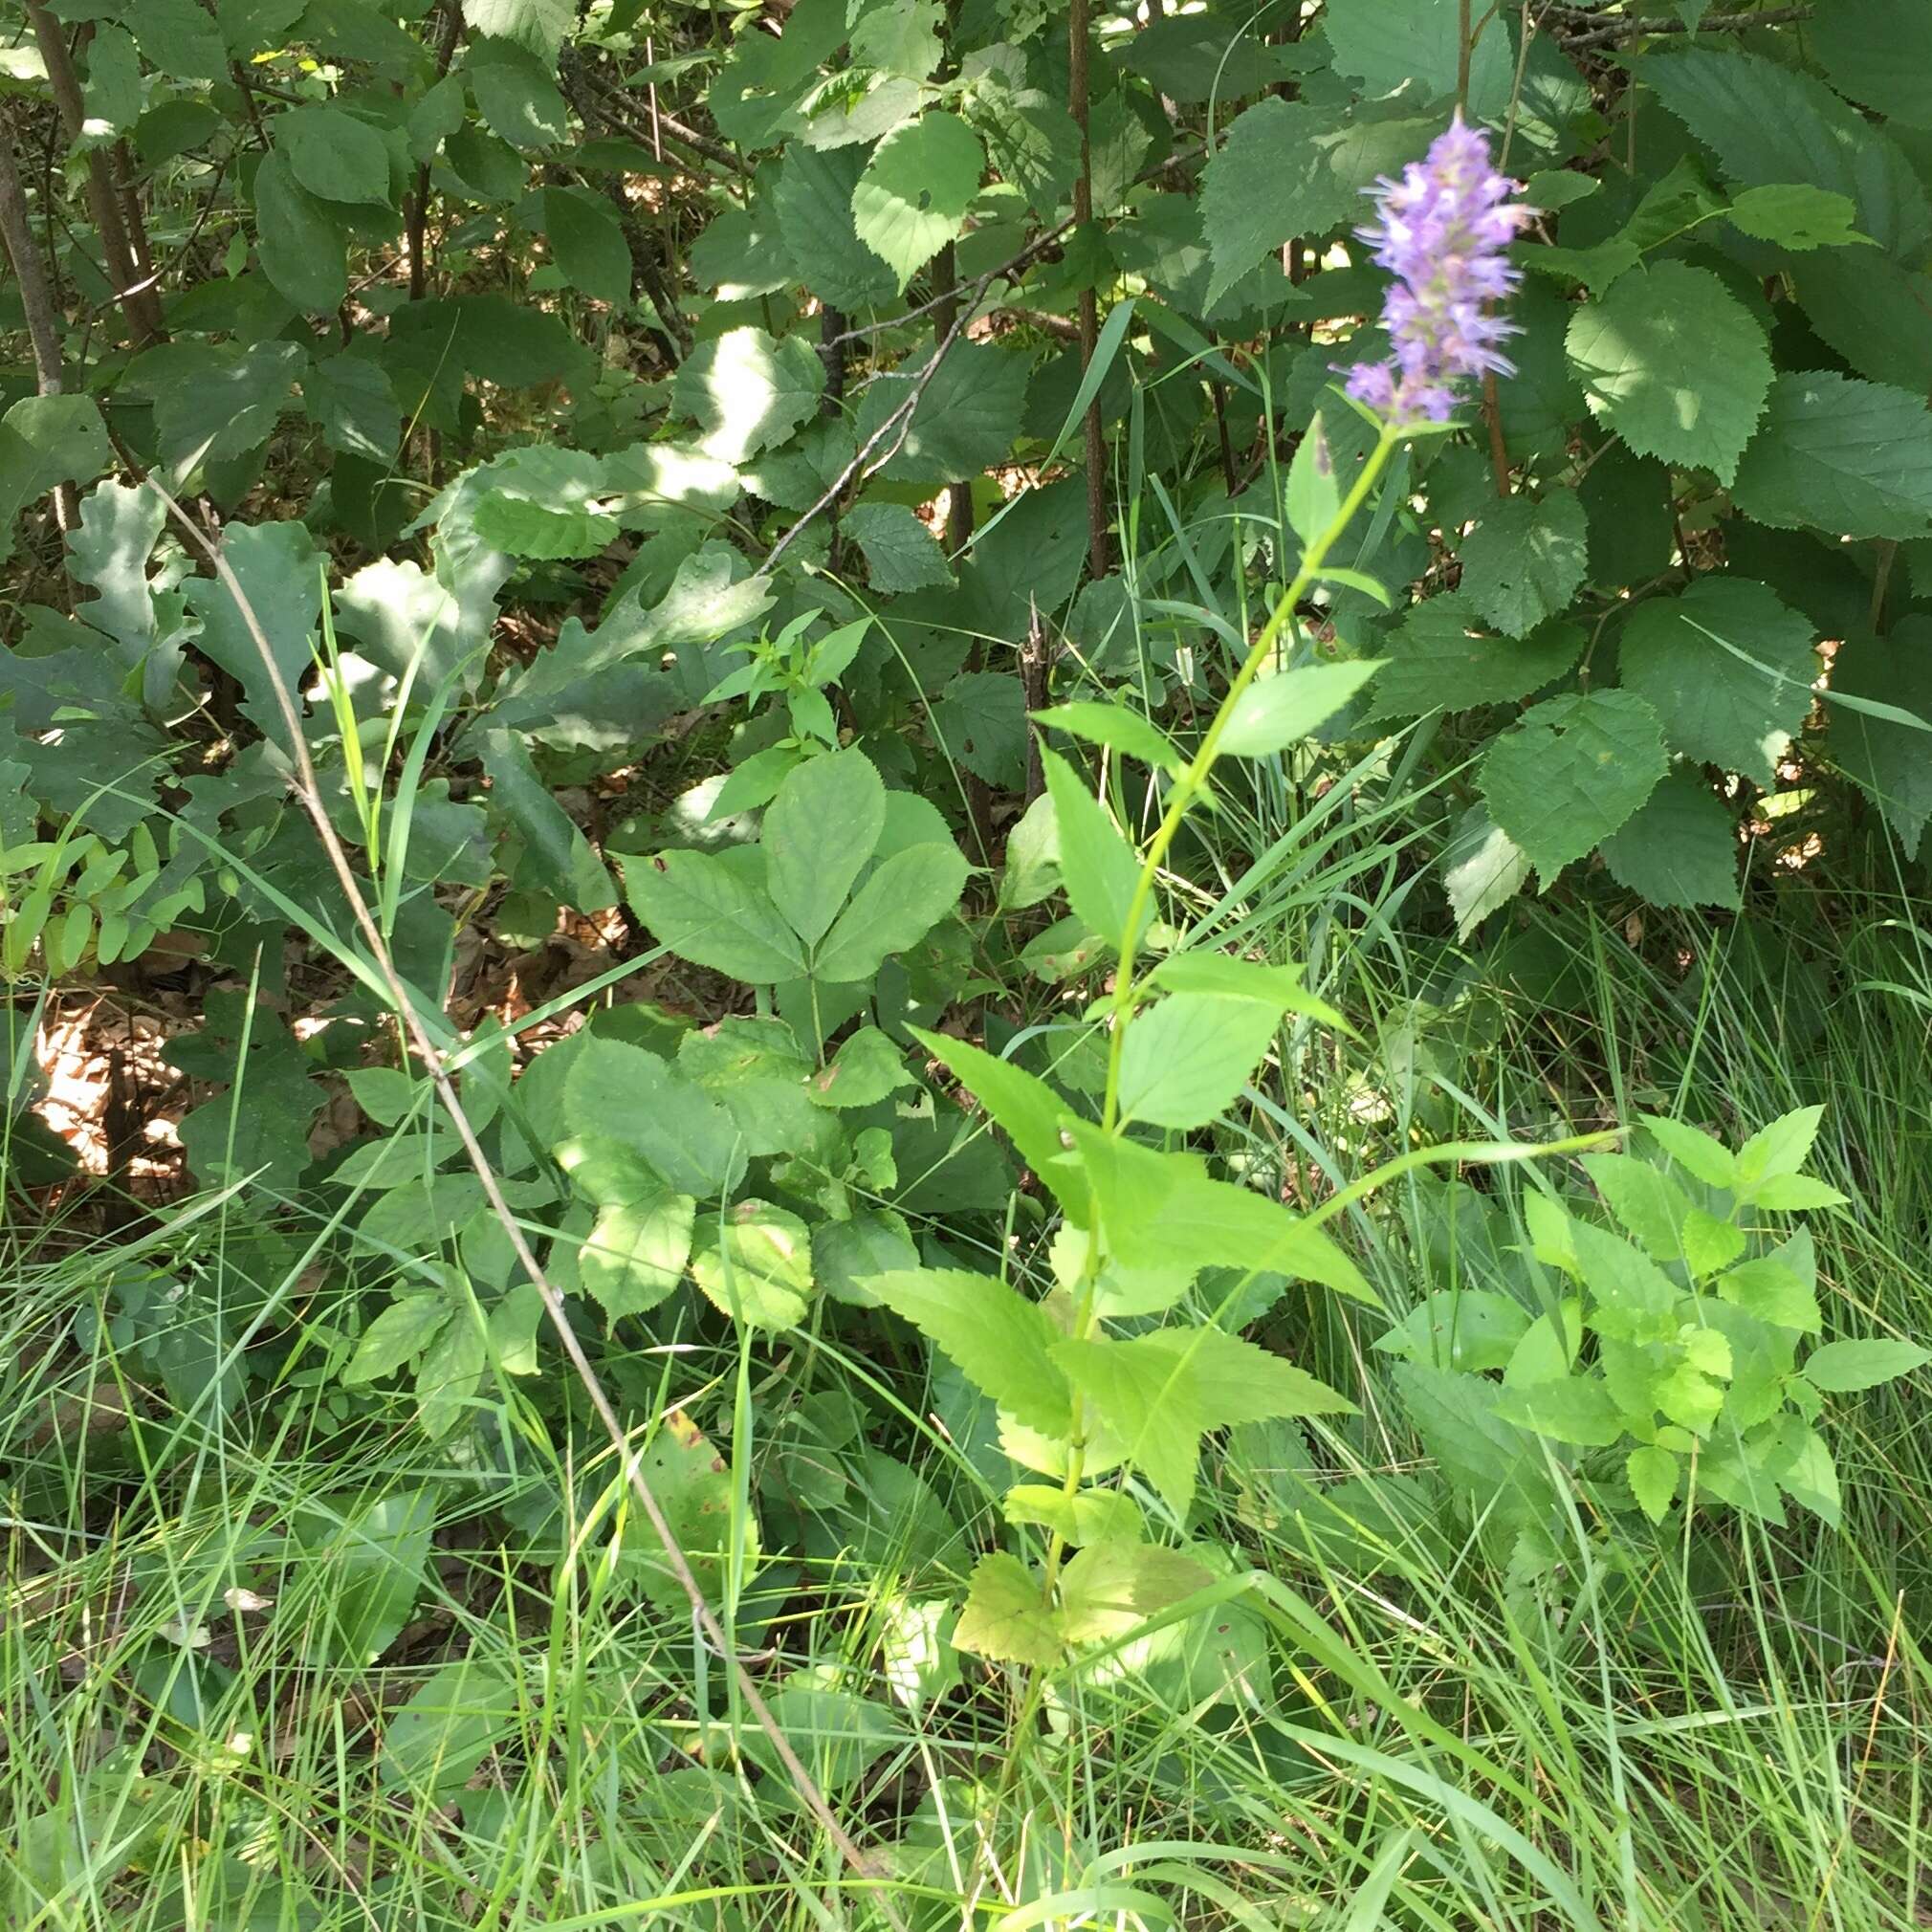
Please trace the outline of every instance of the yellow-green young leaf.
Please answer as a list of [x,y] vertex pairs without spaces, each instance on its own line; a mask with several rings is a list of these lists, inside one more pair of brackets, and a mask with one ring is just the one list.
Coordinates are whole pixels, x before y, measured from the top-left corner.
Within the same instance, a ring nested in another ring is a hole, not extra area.
[[1304,740],[1343,709],[1381,668],[1381,660],[1350,660],[1336,663],[1311,665],[1259,677],[1237,700],[1220,741],[1220,750],[1238,756],[1261,757],[1275,754]]
[[1681,1230],[1692,1204],[1680,1187],[1659,1170],[1633,1156],[1618,1154],[1586,1154],[1582,1164],[1617,1220],[1658,1262],[1669,1263],[1682,1259]]
[[855,748],[808,759],[785,776],[765,816],[759,839],[766,856],[767,889],[776,905],[808,947],[823,936],[879,842],[886,816],[885,787],[871,762]]
[[1325,1233],[1253,1190],[1210,1178],[1198,1159],[1178,1153],[1162,1153],[1116,1135],[1104,1135],[1090,1124],[1069,1119],[1065,1130],[1073,1139],[1089,1180],[1109,1250],[1149,1268],[1172,1262],[1195,1268],[1217,1265],[1239,1267],[1253,1273],[1271,1271],[1320,1283],[1374,1306],[1380,1302],[1353,1262]]
[[810,1099],[823,1108],[844,1109],[874,1106],[902,1087],[917,1084],[902,1051],[883,1031],[869,1026],[859,1029],[842,1043],[830,1065],[810,1076],[805,1087]]
[[1719,1276],[1715,1285],[1723,1299],[1772,1327],[1797,1330],[1802,1335],[1816,1335],[1824,1326],[1824,1316],[1818,1312],[1818,1295],[1809,1281],[1770,1254],[1764,1254]]
[[1743,1255],[1747,1244],[1745,1233],[1734,1222],[1717,1218],[1701,1208],[1692,1207],[1685,1217],[1681,1230],[1682,1254],[1694,1279],[1701,1280],[1723,1268]]
[[1017,1485],[1006,1493],[1002,1507],[1008,1524],[1047,1528],[1077,1548],[1104,1542],[1130,1543],[1145,1541],[1146,1523],[1139,1505],[1121,1490],[1083,1488],[1068,1496],[1063,1487],[1033,1483]]
[[639,1168],[637,1190],[626,1198],[604,1202],[577,1257],[582,1286],[599,1302],[611,1321],[647,1310],[662,1302],[680,1282],[690,1257],[697,1205],[691,1196],[677,1194]]
[[1048,1668],[1060,1662],[1065,1648],[1057,1614],[1045,1605],[1040,1579],[1015,1557],[1002,1551],[982,1556],[974,1569],[967,1600],[954,1632],[954,1642],[960,1650],[994,1660]]
[[1175,953],[1161,960],[1147,977],[1170,993],[1207,994],[1260,1002],[1278,1015],[1292,1012],[1307,1015],[1345,1031],[1353,1031],[1336,1010],[1304,988],[1302,967],[1290,965],[1271,966],[1216,952],[1199,950]]
[[1626,1475],[1633,1496],[1647,1518],[1654,1524],[1661,1524],[1675,1496],[1679,1474],[1677,1460],[1668,1450],[1652,1445],[1644,1445],[1632,1450],[1626,1460]]
[[1075,1644],[1105,1641],[1127,1635],[1151,1616],[1206,1587],[1214,1580],[1208,1570],[1177,1550],[1145,1543],[1106,1541],[1085,1548],[1065,1567],[1060,1585],[1060,1620],[1065,1641]]
[[1626,1420],[1602,1382],[1585,1377],[1568,1377],[1548,1382],[1505,1386],[1498,1393],[1497,1414],[1517,1425],[1567,1445],[1602,1447],[1615,1443],[1626,1432]]
[[923,1269],[873,1276],[865,1284],[886,1306],[913,1325],[979,1389],[1022,1424],[1049,1436],[1065,1438],[1071,1430],[1070,1394],[1065,1377],[1049,1351],[1061,1334],[1043,1308],[996,1278],[958,1270]]
[[1689,1124],[1659,1116],[1638,1115],[1639,1121],[1666,1153],[1697,1179],[1712,1187],[1728,1190],[1738,1185],[1736,1157],[1715,1138]]
[[1802,1368],[1806,1378],[1814,1387],[1830,1394],[1856,1393],[1911,1373],[1932,1359],[1932,1352],[1914,1343],[1888,1339],[1836,1341],[1812,1351]]
[[[1140,867],[1136,855],[1074,769],[1055,753],[1042,751],[1043,766],[1058,826],[1062,875],[1073,911],[1109,944],[1117,948],[1126,934]],[[1153,913],[1151,902],[1142,914],[1142,928]]]
[[1239,1097],[1273,1038],[1279,1020],[1269,1007],[1251,1000],[1212,994],[1178,993],[1135,1015],[1122,1047],[1119,1101],[1122,1117],[1175,1129],[1194,1128],[1213,1119]]
[[1843,1193],[1813,1177],[1801,1175],[1773,1175],[1750,1190],[1749,1197],[1753,1205],[1759,1208],[1782,1211],[1791,1211],[1844,1205],[1848,1198]]
[[725,1213],[720,1240],[693,1258],[691,1270],[700,1289],[724,1313],[750,1326],[774,1328],[793,1328],[802,1319],[813,1284],[810,1231],[799,1216],[758,1199],[746,1199]]
[[965,213],[977,193],[986,160],[979,140],[962,119],[942,110],[930,110],[889,134],[880,143],[852,192],[852,211],[859,239],[894,272],[900,289],[931,256],[963,231]]
[[1821,1104],[1788,1111],[1751,1135],[1738,1152],[1736,1158],[1737,1185],[1751,1193],[1767,1177],[1795,1175],[1810,1156],[1826,1110]]
[[1568,327],[1567,352],[1593,414],[1635,450],[1680,467],[1710,469],[1727,485],[1738,475],[1739,460],[1758,425],[1771,384],[1772,365],[1762,328],[1713,272],[1674,261],[1661,261],[1619,274],[1604,296],[1580,307]]
[[370,1382],[395,1372],[425,1350],[451,1318],[452,1305],[440,1294],[418,1294],[396,1301],[379,1314],[363,1333],[351,1359],[340,1372],[340,1379],[350,1387]]
[[1063,1340],[1051,1351],[1073,1385],[1118,1440],[1124,1458],[1140,1465],[1178,1516],[1184,1516],[1193,1497],[1200,1438],[1211,1429],[1255,1420],[1353,1412],[1348,1399],[1280,1357],[1215,1328],[1162,1330],[1130,1339]]

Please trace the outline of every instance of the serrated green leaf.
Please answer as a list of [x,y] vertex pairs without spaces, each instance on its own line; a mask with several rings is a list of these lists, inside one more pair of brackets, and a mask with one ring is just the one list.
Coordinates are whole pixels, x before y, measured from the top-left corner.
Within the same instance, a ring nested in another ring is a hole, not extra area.
[[1413,607],[1380,645],[1385,653],[1367,714],[1368,721],[1413,716],[1439,708],[1458,710],[1518,699],[1561,677],[1578,660],[1589,638],[1581,626],[1558,622],[1544,624],[1523,640],[1502,639],[1486,627],[1468,599],[1458,592],[1436,596]]
[[1346,1398],[1283,1359],[1214,1328],[1159,1331],[1128,1339],[1061,1340],[1051,1351],[1074,1388],[1107,1424],[1126,1459],[1141,1466],[1178,1516],[1184,1516],[1193,1499],[1201,1437],[1212,1429],[1246,1421],[1352,1412]]
[[765,816],[760,838],[766,855],[767,888],[774,903],[809,948],[824,935],[878,844],[886,817],[886,790],[870,761],[855,748],[806,760],[786,775]]
[[417,1423],[431,1441],[440,1441],[460,1424],[477,1394],[488,1361],[488,1341],[485,1328],[469,1307],[459,1307],[424,1353],[415,1379]]
[[1109,1641],[1127,1636],[1149,1618],[1213,1583],[1212,1573],[1181,1551],[1138,1541],[1102,1541],[1084,1548],[1064,1568],[1060,1587],[1060,1619],[1063,1636],[1069,1644]]
[[1568,329],[1566,349],[1592,413],[1636,451],[1681,467],[1707,468],[1729,485],[1761,417],[1771,384],[1771,362],[1762,329],[1712,271],[1661,260],[1620,276],[1603,296],[1578,308]]
[[1603,858],[1614,879],[1654,907],[1718,906],[1735,910],[1742,900],[1738,870],[1739,847],[1735,821],[1705,781],[1694,772],[1680,771],[1669,774],[1624,825],[1602,842]]
[[914,1326],[981,1391],[1026,1427],[1064,1439],[1071,1429],[1070,1392],[1065,1376],[1049,1352],[1061,1334],[1043,1308],[996,1278],[947,1268],[878,1275],[866,1284],[880,1302]]
[[1932,418],[1921,397],[1888,384],[1863,382],[1833,372],[1781,374],[1770,388],[1764,420],[1738,468],[1733,494],[1740,509],[1760,521],[1785,528],[1812,528],[1842,536],[1904,538],[1924,536],[1932,526]]
[[[582,1286],[599,1302],[611,1321],[648,1310],[662,1302],[681,1282],[692,1242],[697,1204],[692,1195],[676,1193],[627,1137],[602,1138],[603,1130],[593,1126],[590,1136],[567,1142],[556,1151],[560,1163],[598,1212],[577,1253]],[[562,1110],[575,1128],[587,1111],[566,1083]],[[605,1044],[589,1036],[585,1052]]]
[[1652,1445],[1642,1445],[1629,1452],[1625,1464],[1626,1476],[1632,1494],[1646,1517],[1655,1525],[1661,1524],[1675,1496],[1679,1476],[1678,1460],[1667,1450]]
[[712,1200],[730,1194],[743,1175],[746,1157],[743,1138],[728,1112],[679,1068],[642,1047],[596,1034],[573,1059],[563,1087],[561,1116],[567,1131],[582,1139],[615,1141],[643,1160],[675,1191]]
[[[1073,768],[1054,753],[1042,752],[1043,765],[1058,825],[1062,875],[1073,911],[1108,943],[1117,947],[1125,937],[1140,867],[1133,851]],[[1151,905],[1143,911],[1142,927],[1152,912]]]
[[1714,576],[1698,580],[1679,597],[1646,600],[1634,610],[1618,643],[1622,687],[1646,700],[1663,721],[1670,749],[1699,761],[1740,772],[1769,787],[1811,707],[1819,665],[1811,621],[1781,604],[1770,588],[1745,580]]
[[1873,239],[1855,230],[1855,209],[1849,197],[1799,183],[1750,187],[1734,196],[1725,217],[1745,234],[1800,252],[1855,244],[1874,245]]
[[[1020,432],[1030,367],[1028,358],[992,343],[955,341],[919,396],[901,442],[899,426],[890,430],[882,449],[897,448],[879,473],[889,481],[925,483],[961,480],[1005,459]],[[873,379],[862,396],[855,432],[863,445],[905,404],[928,359],[921,354]]]
[[963,120],[944,110],[932,109],[890,132],[879,144],[854,188],[851,206],[858,238],[892,271],[900,290],[938,250],[963,233],[965,213],[977,194],[986,158],[978,139]]
[[1932,14],[1912,0],[1837,0],[1807,28],[1807,45],[1835,87],[1852,99],[1885,114],[1889,120],[1919,129],[1932,128],[1932,105],[1919,80],[1932,69]]
[[1584,581],[1587,567],[1587,517],[1575,492],[1557,490],[1537,500],[1512,494],[1485,510],[1476,529],[1461,540],[1462,574],[1458,591],[1479,613],[1510,639],[1525,639],[1544,621],[1563,611]]
[[463,18],[477,35],[493,35],[515,41],[552,60],[576,22],[576,0],[462,0]]
[[964,671],[949,681],[929,710],[933,726],[948,756],[990,784],[1008,790],[1018,790],[1024,780],[1026,740],[1025,697],[1020,680],[1012,671]]
[[718,1240],[693,1256],[692,1275],[704,1294],[724,1313],[754,1328],[788,1328],[802,1321],[813,1285],[811,1239],[807,1224],[794,1213],[761,1200],[746,1199],[727,1210]]
[[889,503],[860,503],[845,513],[843,531],[858,543],[866,560],[872,588],[889,594],[953,584],[953,572],[934,536],[908,506]]
[[361,1386],[394,1372],[427,1350],[454,1313],[450,1300],[439,1294],[416,1294],[393,1302],[377,1315],[362,1334],[353,1355],[340,1372],[340,1380],[347,1386]]
[[[1406,87],[1425,100],[1446,100],[1456,92],[1460,69],[1462,19],[1455,0],[1329,0],[1325,20],[1337,72],[1361,81],[1367,95],[1383,95]],[[1501,19],[1478,15],[1468,75],[1468,107],[1475,119],[1485,119],[1507,103],[1514,63]]]
[[553,262],[571,287],[618,310],[627,307],[631,296],[632,259],[614,209],[599,197],[582,188],[547,187],[542,191],[543,226]]
[[735,465],[783,441],[816,410],[824,384],[824,366],[811,345],[795,335],[777,341],[762,329],[739,326],[699,345],[680,366],[672,389],[672,408],[698,424],[704,452]]
[[1897,254],[1911,254],[1932,237],[1932,209],[1907,158],[1896,144],[1811,76],[1756,53],[1698,48],[1649,55],[1642,63],[1642,78],[1668,110],[1715,154],[1727,179],[1749,187],[1797,183],[1843,196],[1855,205],[1858,229]]
[[1646,1114],[1637,1118],[1669,1156],[1699,1180],[1710,1186],[1727,1190],[1734,1188],[1737,1178],[1736,1157],[1722,1143],[1696,1127],[1665,1117]]
[[1240,1096],[1274,1036],[1279,1017],[1266,1004],[1207,993],[1176,993],[1135,1015],[1122,1047],[1118,1098],[1122,1118],[1175,1129],[1196,1128],[1218,1116]]
[[813,955],[812,974],[822,981],[844,983],[869,978],[888,955],[911,949],[957,905],[969,867],[958,848],[949,843],[913,845],[886,857],[863,883]]
[[1506,1385],[1496,1394],[1496,1414],[1518,1426],[1564,1444],[1580,1447],[1609,1447],[1627,1433],[1625,1417],[1602,1382],[1589,1377],[1570,1376],[1548,1382]]
[[1771,1326],[1808,1333],[1819,1333],[1823,1324],[1814,1289],[1799,1275],[1774,1257],[1763,1257],[1743,1262],[1718,1278],[1712,1285],[1719,1297]]
[[1482,765],[1482,791],[1492,819],[1528,857],[1547,886],[1566,865],[1587,854],[1635,814],[1664,775],[1667,763],[1657,715],[1643,700],[1628,692],[1611,691],[1558,697],[1532,707],[1516,726],[1496,739]]
[[1266,757],[1301,742],[1346,707],[1382,667],[1379,659],[1354,659],[1299,667],[1258,677],[1240,695],[1228,714],[1219,749],[1234,756]]
[[761,884],[724,859],[704,853],[674,851],[625,863],[624,872],[629,901],[658,942],[679,956],[754,985],[766,985],[804,977],[806,963],[800,942]]
[[1041,1581],[1017,1558],[1004,1552],[992,1552],[977,1560],[953,1638],[957,1649],[991,1659],[1047,1670],[1061,1661],[1065,1649],[1057,1614],[1045,1604]]
[[1918,1344],[1887,1338],[1841,1340],[1812,1350],[1803,1365],[1804,1375],[1812,1386],[1829,1394],[1855,1394],[1912,1373],[1932,1360],[1932,1352]]

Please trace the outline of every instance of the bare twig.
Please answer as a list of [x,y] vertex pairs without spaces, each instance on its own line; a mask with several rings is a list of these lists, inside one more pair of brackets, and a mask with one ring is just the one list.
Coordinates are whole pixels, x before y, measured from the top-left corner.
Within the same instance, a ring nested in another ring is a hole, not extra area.
[[[153,289],[144,285],[140,260],[131,242],[106,156],[97,147],[87,151],[86,192],[115,291],[137,344],[144,345],[165,338],[159,303]],[[83,98],[69,48],[58,25],[41,0],[25,0],[60,120],[71,146],[81,142],[86,119]]]
[[[1088,72],[1090,49],[1090,0],[1071,0],[1068,20],[1070,110],[1081,133],[1080,166],[1073,185],[1072,203],[1075,226],[1089,226],[1093,220]],[[1084,425],[1089,574],[1097,580],[1110,568],[1105,437],[1098,395],[1088,406]],[[1079,290],[1078,319],[1082,377],[1086,378],[1097,348],[1097,297],[1091,285]]]
[[[10,130],[0,122],[0,241],[13,269],[35,367],[37,393],[42,396],[59,395],[63,388],[60,323],[42,258],[33,234],[26,198]],[[77,512],[72,484],[62,481],[55,491],[55,516],[63,532],[75,527]]]
[[[800,1796],[853,1872],[869,1880],[876,1875],[780,1729],[709,1603],[663,1509],[640,1467],[638,1456],[568,1319],[560,1295],[537,1259],[457,1094],[448,1067],[396,967],[327,811],[295,700],[253,606],[219,547],[152,475],[144,477],[232,598],[259,657],[287,734],[294,766],[292,788],[315,830],[411,1048],[423,1064],[520,1268],[537,1290],[562,1349],[624,1468],[629,1490],[661,1544],[668,1565],[687,1597],[699,1631],[719,1658],[729,1659],[739,1693]],[[874,1894],[880,1911],[896,1932],[908,1931],[889,1898]]]
[[[1570,55],[1647,35],[1686,33],[1692,30],[1683,18],[1628,16],[1568,33],[1559,31],[1558,39],[1565,52]],[[1745,31],[1811,19],[1815,10],[1809,4],[1766,9],[1755,12],[1706,15],[1696,25],[1698,33]],[[1582,22],[1600,21],[1604,17],[1594,11],[1561,7],[1550,10],[1559,17]]]
[[[868,437],[820,497],[781,535],[760,564],[760,573],[768,573],[816,517],[840,500],[850,485],[888,463],[904,443],[914,411],[951,347],[965,327],[988,287],[999,277],[1014,274],[1054,243],[1072,224],[1070,220],[1045,231],[1009,260],[983,274],[972,286],[971,298],[960,301],[953,320],[940,337],[933,356],[910,383],[907,395]],[[869,331],[851,331],[822,345],[822,350]],[[925,306],[933,308],[958,295],[955,289]],[[890,438],[891,446],[874,459],[874,453]]]

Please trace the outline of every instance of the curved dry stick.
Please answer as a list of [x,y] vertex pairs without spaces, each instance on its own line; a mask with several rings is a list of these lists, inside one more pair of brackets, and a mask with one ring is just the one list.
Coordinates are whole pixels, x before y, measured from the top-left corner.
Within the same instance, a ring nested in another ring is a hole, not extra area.
[[[730,1659],[739,1692],[800,1797],[855,1873],[869,1880],[878,1876],[836,1815],[775,1720],[711,1607],[659,1502],[638,1466],[638,1458],[566,1315],[561,1297],[548,1280],[505,1197],[436,1047],[423,1024],[355,877],[344,848],[327,813],[294,698],[252,603],[218,547],[163,485],[147,474],[143,479],[156,493],[234,601],[271,684],[286,730],[296,769],[293,789],[314,826],[415,1054],[423,1063],[520,1267],[537,1290],[555,1332],[623,1465],[630,1491],[660,1542],[670,1568],[690,1601],[693,1616],[717,1656]],[[909,1931],[883,1890],[873,1897],[894,1932]]]

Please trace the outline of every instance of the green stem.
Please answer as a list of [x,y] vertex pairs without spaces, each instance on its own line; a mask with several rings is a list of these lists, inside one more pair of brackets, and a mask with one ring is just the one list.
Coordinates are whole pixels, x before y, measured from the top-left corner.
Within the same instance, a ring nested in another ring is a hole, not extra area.
[[[1186,813],[1206,789],[1236,706],[1276,652],[1284,632],[1292,636],[1296,607],[1326,564],[1328,554],[1371,494],[1402,437],[1386,427],[1328,527],[1306,549],[1297,573],[1254,642],[1217,710],[1192,761],[1175,783],[1161,821],[1149,843],[1129,906],[1126,929],[1122,934],[1109,1019],[1110,1040],[1101,1124],[1104,1132],[1117,1131],[1123,1046],[1142,987],[1133,971],[1138,945],[1163,863]],[[1073,1332],[1084,1340],[1090,1332],[1100,1253],[1098,1229],[1090,1231]],[[1085,1449],[1084,1404],[1077,1391],[1073,1398],[1065,1495],[1070,1502],[1083,1481]],[[1050,1538],[1043,1577],[1043,1594],[1050,1605],[1065,1552],[1065,1541],[1057,1529]]]

